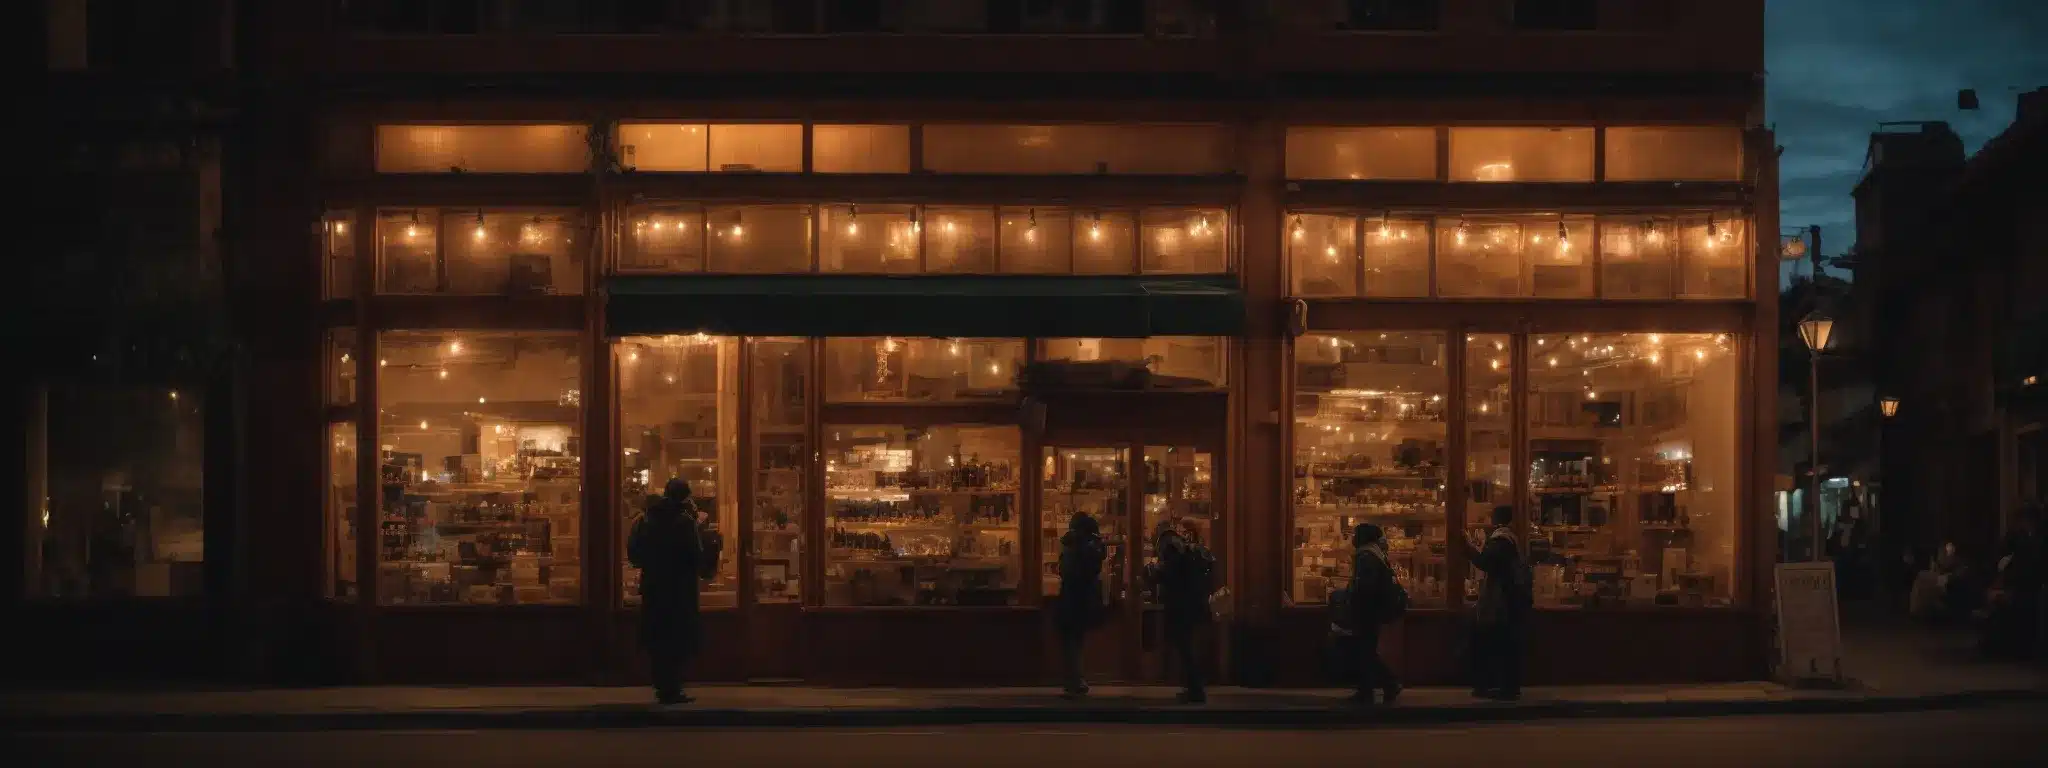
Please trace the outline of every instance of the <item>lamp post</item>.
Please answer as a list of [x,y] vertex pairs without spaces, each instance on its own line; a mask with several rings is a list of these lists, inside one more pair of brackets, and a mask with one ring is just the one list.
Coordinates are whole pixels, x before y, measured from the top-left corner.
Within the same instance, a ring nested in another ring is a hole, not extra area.
[[1882,416],[1889,419],[1895,416],[1899,406],[1900,400],[1895,397],[1888,396],[1881,398],[1879,403]]
[[1831,340],[1834,321],[1816,310],[1798,324],[1800,337],[1809,350],[1810,382],[1810,470],[1812,477],[1809,494],[1811,498],[1810,529],[1812,533],[1811,552],[1813,561],[1818,562],[1823,559],[1821,511],[1821,477],[1819,455],[1819,413],[1818,360],[1820,355],[1828,346]]

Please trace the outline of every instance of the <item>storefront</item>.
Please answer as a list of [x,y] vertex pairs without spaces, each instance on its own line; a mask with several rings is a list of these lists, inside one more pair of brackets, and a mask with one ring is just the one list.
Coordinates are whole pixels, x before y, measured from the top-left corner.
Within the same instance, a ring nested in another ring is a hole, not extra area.
[[[652,493],[680,477],[726,536],[717,576],[705,585],[707,647],[695,674],[706,679],[910,684],[1045,683],[1057,665],[1045,604],[1060,591],[1056,543],[1073,513],[1096,515],[1113,545],[1105,570],[1113,617],[1089,642],[1087,667],[1102,679],[1165,680],[1155,600],[1143,578],[1156,525],[1179,520],[1217,553],[1241,611],[1208,639],[1213,672],[1245,683],[1318,684],[1328,596],[1348,583],[1351,526],[1380,523],[1415,609],[1386,639],[1395,665],[1417,683],[1457,680],[1462,613],[1478,586],[1455,539],[1485,533],[1492,508],[1507,505],[1536,571],[1535,682],[1755,678],[1763,661],[1761,562],[1770,561],[1768,418],[1752,381],[1775,364],[1753,340],[1767,319],[1754,300],[1757,218],[1739,128],[1298,128],[1261,134],[1238,124],[1143,127],[924,125],[896,126],[625,124],[608,143],[635,173],[587,175],[566,146],[585,147],[583,126],[380,125],[375,131],[376,176],[331,195],[321,237],[328,295],[326,593],[334,633],[365,679],[389,681],[637,680],[637,573],[622,558],[624,536]],[[1086,167],[1144,169],[1129,179],[965,148],[1064,146],[1132,154]],[[428,169],[481,166],[493,172],[467,179]],[[1603,182],[1704,178],[1688,185]]]

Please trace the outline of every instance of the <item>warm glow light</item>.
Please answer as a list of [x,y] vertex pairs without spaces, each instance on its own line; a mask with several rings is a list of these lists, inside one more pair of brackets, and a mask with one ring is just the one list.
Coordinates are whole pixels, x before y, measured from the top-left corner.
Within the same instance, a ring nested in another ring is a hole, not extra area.
[[1500,370],[1502,363],[1502,361],[1498,359],[1494,359],[1489,361],[1490,370]]
[[[1883,416],[1887,418],[1895,416],[1900,402],[1898,398],[1894,397],[1885,397],[1880,400],[1880,409]],[[2029,377],[2028,383],[2031,384],[2033,377]]]
[[378,363],[379,367],[384,367],[388,365],[388,359],[380,359]]
[[1827,349],[1830,343],[1833,329],[1833,320],[1816,312],[1800,322],[1798,327],[1800,335],[1809,350],[1817,351]]
[[1548,358],[1548,366],[1554,368],[1558,366],[1558,360],[1555,356]]
[[448,352],[451,354],[461,354],[463,347],[460,341],[451,341],[448,346]]
[[1648,361],[1653,364],[1659,363],[1661,359],[1660,353],[1652,352],[1648,357]]
[[663,378],[664,378],[665,383],[672,384],[676,383],[676,377],[672,374],[665,374]]
[[347,223],[338,221],[333,224],[333,231],[337,234],[344,234],[347,230]]
[[744,236],[744,225],[736,224],[730,228],[730,236],[734,238],[739,238]]
[[1589,390],[1586,394],[1586,400],[1593,400],[1597,398],[1597,392]]
[[1338,252],[1334,245],[1326,246],[1325,253],[1326,259],[1330,261],[1336,261],[1338,258]]
[[656,231],[662,231],[665,227],[665,222],[657,219],[652,222],[652,228]]
[[429,425],[427,421],[423,420],[419,423],[419,429],[424,430],[428,429]]
[[955,222],[948,220],[943,225],[942,229],[944,233],[950,235],[955,233],[956,229]]
[[478,404],[486,404],[488,400],[484,397],[479,396],[477,400]]
[[351,355],[348,353],[343,353],[340,358],[340,362],[345,364],[351,362]]
[[487,230],[485,226],[480,224],[473,229],[473,239],[480,241],[485,240],[487,236]]
[[177,400],[179,396],[177,390],[170,390],[168,394],[170,400],[175,401]]
[[1696,349],[1694,353],[1696,360],[1700,360],[1702,361],[1706,359],[1707,355],[1706,351],[1703,349]]
[[850,236],[858,236],[859,230],[859,226],[857,222],[849,221],[846,226],[845,229],[846,234]]
[[418,233],[418,227],[415,225],[408,225],[405,230],[405,237],[409,239],[417,237]]
[[1490,408],[1489,404],[1485,403],[1481,403],[1478,408],[1479,412],[1484,413],[1489,412]]
[[1648,339],[1649,343],[1654,344],[1660,344],[1662,339],[1660,334],[1649,334]]
[[1100,241],[1102,236],[1100,224],[1098,221],[1094,223],[1091,223],[1089,233],[1091,240]]
[[1496,341],[1493,344],[1493,348],[1497,351],[1504,350],[1505,346],[1504,342]]
[[2022,382],[2023,386],[2032,386],[2038,384],[2038,375],[2031,375],[2024,378]]
[[438,378],[444,380],[449,377],[449,373],[446,369],[442,369],[438,371]]
[[628,353],[627,358],[626,357],[627,362],[637,362],[639,355],[637,351],[632,351]]

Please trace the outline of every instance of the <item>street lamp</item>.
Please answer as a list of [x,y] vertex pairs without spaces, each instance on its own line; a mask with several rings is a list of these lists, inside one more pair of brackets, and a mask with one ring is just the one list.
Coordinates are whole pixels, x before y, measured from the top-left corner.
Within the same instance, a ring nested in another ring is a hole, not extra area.
[[1888,396],[1881,398],[1879,403],[1881,414],[1886,418],[1891,418],[1896,415],[1900,401],[1895,397]]
[[1817,310],[1798,323],[1800,337],[1809,350],[1810,378],[1810,454],[1809,461],[1812,478],[1809,494],[1811,498],[1810,527],[1812,534],[1812,561],[1819,562],[1823,555],[1821,514],[1821,476],[1819,456],[1819,413],[1818,358],[1831,342],[1834,321]]

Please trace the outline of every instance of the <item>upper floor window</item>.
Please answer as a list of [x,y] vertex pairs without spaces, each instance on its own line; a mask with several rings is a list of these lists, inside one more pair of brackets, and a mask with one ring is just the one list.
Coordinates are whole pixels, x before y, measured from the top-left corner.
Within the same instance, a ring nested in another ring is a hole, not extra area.
[[909,125],[854,125],[820,124],[813,127],[812,152],[812,170],[819,173],[908,173],[911,168],[910,130]]
[[1512,23],[1516,29],[1527,30],[1574,31],[1597,29],[1600,0],[1514,0],[1512,7]]
[[1437,130],[1429,127],[1342,127],[1298,126],[1288,128],[1286,143],[1286,170],[1288,179],[1411,180],[1433,180],[1437,178]]
[[1594,180],[1594,151],[1595,129],[1558,127],[1505,128],[1455,127],[1450,130],[1450,180],[1455,181],[1505,182],[1589,182]]
[[1610,127],[1605,130],[1605,179],[1612,181],[1740,181],[1742,177],[1743,153],[1743,130],[1737,127],[1713,126],[1678,126],[1674,127]]
[[1225,209],[1176,207],[1108,208],[862,204],[708,206],[692,203],[644,203],[627,208],[617,268],[624,272],[804,273],[815,263],[820,272],[854,274],[1219,274],[1231,271],[1229,213]]
[[940,173],[1080,175],[1092,174],[1140,174],[1185,175],[1227,174],[1233,172],[1231,132],[1216,125],[969,125],[926,125],[923,134],[924,169]]
[[803,170],[803,128],[801,124],[704,124],[630,123],[619,127],[619,156],[623,165],[632,170],[666,172],[756,172],[797,173]]
[[580,294],[583,289],[583,254],[586,247],[581,213],[562,209],[413,209],[379,211],[377,225],[378,291],[382,293],[495,295]]
[[517,125],[402,125],[377,125],[375,160],[376,170],[381,173],[580,173],[589,169],[589,149],[586,142],[587,128],[581,125],[545,124]]

